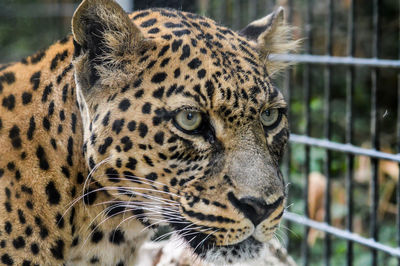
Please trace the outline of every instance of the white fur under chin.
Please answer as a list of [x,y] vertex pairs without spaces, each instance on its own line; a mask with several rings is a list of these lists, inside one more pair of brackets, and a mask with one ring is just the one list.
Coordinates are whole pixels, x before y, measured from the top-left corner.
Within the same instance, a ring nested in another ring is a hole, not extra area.
[[241,247],[240,251],[238,251],[240,257],[233,255],[234,249],[232,248],[220,248],[215,250],[211,250],[207,252],[206,259],[212,265],[231,265],[235,266],[244,265],[262,265],[257,262],[260,255],[266,253],[266,245],[264,244],[258,252],[254,251],[251,246],[247,246]]
[[[138,266],[146,266],[150,265],[159,266],[180,266],[184,265],[199,266],[218,266],[222,265],[237,266],[258,266],[262,265],[271,266],[295,266],[296,264],[290,256],[288,256],[286,251],[279,242],[274,239],[263,245],[262,249],[254,259],[245,261],[236,261],[233,263],[228,264],[229,255],[225,258],[218,252],[211,252],[208,256],[208,262],[203,261],[191,252],[184,240],[174,237],[168,241],[156,242],[148,242],[143,245],[139,253]],[[213,263],[209,261],[213,259]]]

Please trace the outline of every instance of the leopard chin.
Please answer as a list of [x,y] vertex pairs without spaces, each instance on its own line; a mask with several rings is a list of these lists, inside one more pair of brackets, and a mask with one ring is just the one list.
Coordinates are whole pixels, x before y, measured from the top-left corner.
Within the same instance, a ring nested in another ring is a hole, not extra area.
[[[176,235],[187,243],[192,253],[197,256],[202,260],[217,265],[228,265],[240,263],[246,263],[246,265],[252,261],[260,257],[264,253],[267,246],[265,242],[261,242],[256,239],[256,231],[251,235],[240,242],[231,245],[217,246],[214,237],[211,235],[187,228],[188,226],[183,226],[182,223],[171,223],[172,227],[176,230]],[[264,240],[268,240],[272,238],[273,232],[267,236],[264,236]]]
[[[252,235],[244,240],[234,245],[218,246],[215,245],[212,240],[208,240],[208,239],[201,244],[194,244],[198,241],[193,241],[187,240],[191,248],[193,253],[198,256],[203,260],[210,263],[217,265],[226,265],[246,263],[247,264],[251,263],[252,260],[259,258],[266,248],[266,244],[256,240]],[[204,238],[209,236],[201,236]]]
[[244,263],[249,264],[253,260],[259,258],[266,248],[266,244],[258,241],[252,236],[248,237],[248,238],[237,244],[225,246],[214,246],[209,249],[203,253],[198,255],[202,257],[205,261],[212,263],[216,265],[222,265]]

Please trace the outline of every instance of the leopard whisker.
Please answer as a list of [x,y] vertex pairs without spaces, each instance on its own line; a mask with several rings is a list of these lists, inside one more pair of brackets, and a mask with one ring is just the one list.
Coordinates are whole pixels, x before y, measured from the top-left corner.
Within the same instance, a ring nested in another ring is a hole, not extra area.
[[209,234],[208,235],[207,237],[206,237],[195,247],[194,252],[196,251],[198,247],[202,245],[207,239],[219,231],[221,230],[219,229],[217,229],[215,230]]
[[[113,207],[110,208],[110,209],[123,207],[128,210],[135,210],[136,207],[140,208],[140,209],[159,214],[163,216],[167,216],[173,218],[180,218],[181,216],[175,214],[180,214],[177,212],[161,212],[163,211],[159,208],[150,207],[138,205],[126,204],[118,204],[117,206]],[[131,208],[134,207],[133,209]]]
[[[163,203],[173,203],[178,201],[163,198],[146,194],[134,191],[132,188],[128,187],[116,187],[106,186],[108,187],[103,187],[92,191],[120,191],[118,194],[111,194],[116,197],[118,195],[136,195],[144,197],[142,198],[152,199],[155,201],[157,201]],[[126,192],[127,193],[120,193],[121,191]]]
[[[208,228],[202,225],[198,225],[194,223],[191,223],[191,224],[187,226],[184,228],[182,229],[190,230],[188,229],[193,230],[197,230],[198,228],[198,231],[203,232],[210,230],[210,228]],[[198,234],[200,232],[187,231],[190,232]],[[192,227],[192,226],[196,225],[198,226],[196,227]],[[184,236],[186,235],[182,235],[180,236]]]
[[107,163],[112,160],[112,156],[109,156],[98,163],[93,167],[87,176],[84,183],[82,193],[83,193],[86,191],[86,187],[89,181],[90,181],[93,174],[99,167],[105,163]]
[[[88,240],[96,229],[108,220],[115,216],[125,212],[132,211],[130,210],[124,210],[107,217],[104,219],[94,227],[85,239],[85,240],[83,243],[84,246]],[[148,213],[146,214],[139,214],[128,217],[130,219],[135,219],[143,217],[147,218],[145,217],[153,216]],[[90,227],[101,214],[106,215],[105,212],[107,210],[104,210],[99,213],[96,216],[89,224],[87,228],[88,230]],[[162,220],[164,221],[168,224],[168,220]],[[155,220],[158,218],[152,218],[151,219]],[[156,217],[160,217],[158,214]]]
[[[140,233],[141,233],[149,228],[150,228],[156,225],[164,223],[168,224],[168,223],[172,221],[173,220],[157,218],[160,216],[155,216],[155,218],[150,218],[154,221],[157,221],[150,224],[141,230]],[[128,221],[132,219],[137,219],[140,215],[134,215],[129,217],[128,217],[124,219],[118,224],[116,228],[119,228],[123,223]],[[152,217],[152,215],[144,214],[142,214],[145,218]],[[128,212],[126,211],[123,211],[120,213],[124,212]],[[186,222],[180,222],[183,223],[188,223]]]
[[[169,186],[165,183],[163,183],[158,181],[147,179],[147,178],[134,175],[125,174],[124,176],[127,177],[136,178],[134,179],[139,179],[141,180],[136,180],[134,181],[139,181],[148,184],[157,184],[161,186]],[[131,181],[133,181],[132,180],[128,178],[124,178],[124,180]],[[175,188],[171,187],[170,188],[177,190],[175,191],[179,191]],[[148,183],[149,182],[151,183]]]
[[278,229],[279,230],[283,231],[282,230],[281,227],[286,230],[293,234],[297,237],[300,238],[300,235],[293,230],[286,226],[281,223],[280,222]]
[[90,172],[87,177],[84,184],[82,193],[84,194],[74,199],[69,203],[65,206],[67,207],[62,216],[60,217],[62,218],[66,217],[65,216],[72,207],[83,198],[90,193],[85,193],[85,188],[87,181],[95,171],[101,166],[101,164],[105,163],[106,161],[111,159],[111,156],[107,158],[98,163]]
[[[152,196],[138,192],[139,193],[132,193],[130,190],[129,192],[122,194],[125,195],[133,195],[131,194],[142,196],[140,195],[145,195],[147,196],[143,198],[152,199],[157,199],[157,203],[155,202],[149,202],[147,203],[156,204],[160,204],[160,202],[166,205],[173,206],[179,206],[180,204],[176,201],[166,199],[154,196]],[[88,193],[80,197],[83,197],[90,194],[91,193],[93,193],[101,191],[114,191],[116,187],[111,187],[113,188],[107,187],[103,187],[91,191]],[[100,205],[105,203],[120,202],[139,202],[137,201],[118,201],[113,200],[109,201],[97,203],[94,205]],[[121,193],[117,194],[120,195],[121,195]]]
[[[196,235],[188,241],[189,246],[190,244],[198,235],[198,233],[196,233]],[[189,236],[187,235],[181,235],[184,236]]]
[[225,246],[228,240],[227,238],[228,236],[228,234],[226,234],[224,235],[224,239],[223,242]]
[[[147,188],[136,187],[124,186],[107,186],[101,188],[106,191],[115,190],[119,191],[122,190],[129,192],[130,191],[138,190],[142,190],[154,192],[169,195],[171,195],[175,197],[182,197],[180,196],[169,192],[163,191]],[[177,201],[175,200],[169,199],[165,199],[165,200],[170,201]]]
[[130,203],[126,204],[125,202],[120,202],[122,203],[115,204],[115,202],[110,202],[116,205],[114,205],[108,208],[103,211],[107,216],[110,216],[106,214],[110,212],[114,209],[121,208],[122,206],[125,210],[116,213],[111,216],[112,217],[116,215],[118,215],[123,212],[126,212],[138,209],[149,211],[145,214],[149,216],[153,213],[156,214],[160,217],[164,217],[172,219],[177,219],[181,218],[178,212],[174,211],[163,212],[158,208],[147,207],[146,204],[134,204]]
[[154,240],[154,241],[158,241],[159,240],[163,237],[170,236],[168,235],[176,234],[187,231],[189,232],[190,229],[194,229],[193,230],[197,229],[201,229],[201,227],[189,228],[187,228],[191,226],[194,224],[189,224],[189,225],[182,229],[178,230],[172,230],[172,231],[167,233],[160,236],[155,239]]
[[[280,237],[282,241],[280,241],[284,244],[286,243],[285,240],[286,238],[287,240],[287,236],[286,233],[282,230],[278,228],[274,233],[275,235],[276,233],[276,236]],[[282,234],[279,234],[280,233]]]
[[[121,187],[108,187],[110,190],[117,190],[122,191],[127,193],[124,195],[133,195],[131,194],[138,196],[142,196],[143,198],[150,199],[163,203],[170,202],[177,202],[175,201],[174,201],[158,197],[142,193],[134,191],[132,191],[128,189],[121,189]],[[121,193],[118,194],[121,195]],[[112,189],[109,188],[114,188]]]
[[170,195],[175,197],[179,197],[179,198],[182,196],[173,193],[159,190],[152,189],[148,188],[138,187],[118,187],[121,188],[128,190],[142,190],[154,192],[163,194]]
[[[106,177],[110,180],[116,180],[134,182],[140,182],[141,184],[154,185],[158,185],[162,187],[164,186],[168,186],[171,189],[178,191],[176,188],[170,187],[166,184],[158,181],[148,179],[148,178],[132,175],[130,175],[124,174],[125,177],[120,177],[119,176],[118,174],[108,174],[106,175],[104,174],[97,177]],[[131,179],[126,177],[131,177]],[[132,179],[134,179],[137,179],[133,181]],[[174,194],[177,196],[180,196],[178,195]],[[111,177],[114,176],[116,177]]]
[[282,246],[284,246],[284,240],[280,237],[282,236],[277,235],[279,234],[274,233],[273,236],[274,239]]
[[[107,204],[117,204],[115,203],[122,204],[130,204],[140,206],[160,206],[159,203],[148,201],[150,202],[140,201],[121,201],[111,200],[109,201],[105,201],[93,204],[95,206],[97,206]],[[164,205],[175,206],[180,206],[177,204],[168,203]],[[178,211],[173,209],[167,210],[169,211],[173,211],[176,213],[178,213]]]
[[172,211],[162,212],[160,208],[148,207],[144,204],[136,204],[126,203],[122,202],[114,205],[106,209],[105,208],[105,212],[110,212],[110,210],[123,207],[125,209],[119,213],[121,213],[124,211],[132,211],[138,209],[145,210],[149,212],[146,214],[156,214],[162,216],[167,216],[167,218],[180,218],[182,217],[176,214],[180,214],[178,212]]
[[284,208],[285,211],[290,208],[295,204],[293,203],[292,203],[288,205]]

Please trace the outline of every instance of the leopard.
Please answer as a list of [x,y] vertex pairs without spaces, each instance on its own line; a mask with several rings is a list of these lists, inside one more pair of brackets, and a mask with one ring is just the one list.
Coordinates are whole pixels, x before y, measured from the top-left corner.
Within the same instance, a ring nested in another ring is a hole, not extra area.
[[274,235],[284,214],[287,192],[285,181],[279,167],[289,135],[287,103],[271,79],[289,64],[272,59],[274,54],[293,52],[297,46],[297,40],[293,40],[291,26],[285,23],[283,7],[250,24],[240,31],[234,31],[202,15],[166,8],[144,9],[128,14],[114,0],[83,0],[73,14],[71,34],[47,48],[16,62],[0,66],[0,262],[5,265],[135,265],[141,247],[160,226],[169,226],[193,255],[193,259],[218,264],[247,263],[261,255],[266,244]]

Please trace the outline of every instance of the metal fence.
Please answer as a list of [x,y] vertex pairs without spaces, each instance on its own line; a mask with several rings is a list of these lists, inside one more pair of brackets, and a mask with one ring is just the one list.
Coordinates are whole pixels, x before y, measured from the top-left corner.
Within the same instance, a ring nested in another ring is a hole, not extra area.
[[[304,163],[303,174],[305,182],[303,189],[304,210],[302,215],[287,211],[283,217],[289,222],[304,225],[305,230],[302,239],[301,257],[305,266],[310,264],[310,248],[306,240],[311,227],[325,233],[323,244],[323,264],[330,265],[332,254],[332,236],[347,241],[347,248],[344,265],[354,265],[354,243],[370,248],[371,255],[370,260],[371,265],[378,265],[378,251],[398,258],[398,262],[400,266],[400,251],[398,247],[385,244],[379,242],[378,204],[380,199],[379,192],[378,168],[380,160],[389,160],[400,164],[400,155],[380,151],[378,95],[384,91],[380,87],[380,72],[390,68],[398,74],[398,86],[391,91],[392,97],[396,97],[400,103],[400,61],[397,60],[400,55],[400,49],[395,58],[386,59],[380,58],[380,46],[383,35],[381,35],[381,0],[372,0],[370,10],[371,27],[367,34],[371,35],[371,49],[370,58],[355,57],[356,53],[356,0],[342,1],[348,4],[346,12],[347,27],[346,42],[346,53],[342,56],[334,55],[333,46],[333,36],[335,24],[334,17],[334,5],[340,5],[341,1],[332,0],[316,1],[309,0],[299,1],[232,1],[220,1],[216,4],[211,1],[199,1],[209,5],[199,10],[237,29],[243,26],[243,20],[251,21],[259,16],[260,5],[265,8],[261,12],[278,4],[285,4],[287,9],[287,20],[291,23],[295,23],[293,16],[295,12],[300,13],[304,17],[303,25],[297,25],[303,28],[304,46],[303,54],[297,55],[272,55],[273,60],[292,61],[301,64],[302,72],[302,86],[305,126],[302,134],[291,134],[290,143],[304,145]],[[354,207],[354,159],[357,154],[369,157],[371,161],[370,200],[369,227],[369,236],[363,236],[353,232],[353,218],[356,211]],[[355,76],[358,68],[366,68],[370,73],[370,138],[371,148],[364,148],[354,145],[354,110]],[[325,155],[323,166],[323,173],[326,178],[326,186],[324,202],[325,215],[323,221],[316,221],[309,218],[308,192],[311,160],[311,151],[313,147],[323,148]],[[332,161],[332,152],[339,152],[345,155],[346,164],[344,176],[345,183],[346,217],[345,228],[340,229],[332,225],[331,165]],[[345,136],[342,143],[332,141],[332,82],[333,68],[339,66],[344,68],[346,81],[345,104]],[[320,66],[323,70],[323,112],[319,119],[323,121],[323,135],[319,138],[312,137],[311,96],[313,87],[312,74],[312,66]],[[313,11],[319,2],[325,2],[325,44],[323,54],[316,54],[313,50],[313,31],[316,26]],[[284,78],[283,86],[288,104],[292,103],[293,77],[293,69],[288,69]],[[400,246],[400,185],[397,181],[397,246]],[[400,105],[397,104],[397,147],[400,152]],[[291,159],[289,146],[285,161],[286,176],[290,178]],[[295,8],[294,2],[300,3],[300,10]],[[142,0],[142,6],[152,6],[149,0],[144,5]],[[227,12],[228,5],[232,3],[232,8]],[[398,14],[394,21],[399,25]],[[179,7],[186,2],[179,1]],[[397,13],[400,4],[397,0]],[[239,15],[246,11],[246,16]]]
[[[330,265],[332,246],[331,235],[347,240],[346,265],[353,265],[354,252],[353,245],[357,243],[371,248],[371,265],[378,265],[378,250],[400,258],[400,249],[379,243],[378,234],[379,230],[378,217],[379,190],[378,167],[380,159],[390,160],[400,163],[400,155],[380,152],[378,113],[379,77],[381,69],[388,68],[395,68],[397,72],[400,65],[398,60],[387,60],[379,59],[379,46],[382,37],[380,33],[381,25],[380,8],[383,1],[377,0],[372,0],[372,23],[372,58],[355,58],[355,0],[350,0],[347,18],[347,57],[341,57],[333,56],[332,44],[334,0],[327,0],[327,12],[325,56],[312,55],[313,8],[311,0],[307,0],[305,18],[305,55],[284,55],[279,59],[287,59],[304,64],[303,78],[305,115],[306,125],[304,135],[291,134],[291,142],[304,144],[305,168],[304,172],[306,180],[304,192],[304,211],[305,217],[289,212],[284,216],[289,221],[305,225],[304,233],[307,237],[310,227],[325,232],[323,259],[325,265]],[[354,155],[363,155],[371,158],[371,166],[370,199],[370,233],[368,238],[352,233],[354,208],[353,203],[353,193],[354,183],[353,179]],[[371,81],[370,114],[371,149],[365,149],[352,145],[353,141],[354,80],[356,67],[369,67]],[[326,178],[326,191],[324,201],[325,214],[323,222],[316,222],[308,218],[309,211],[308,206],[308,189],[310,169],[310,147],[319,147],[325,149],[324,174]],[[332,151],[338,151],[346,154],[346,170],[345,179],[347,214],[346,229],[339,229],[332,226],[331,211],[331,180],[330,175]],[[346,87],[345,144],[338,143],[331,140],[331,115],[332,65],[342,65],[346,67]],[[312,86],[310,64],[321,65],[324,69],[324,110],[322,118],[324,126],[322,139],[309,137],[311,133],[310,100],[310,93]],[[400,189],[399,182],[397,182],[397,241],[400,246],[400,221],[399,216],[400,200]],[[302,256],[304,265],[309,265],[309,248],[306,237],[303,237]],[[287,94],[287,102],[291,101],[291,77],[289,69],[285,83]],[[400,105],[397,105],[397,137],[398,149],[400,149]],[[398,86],[397,98],[400,103],[400,86]],[[286,164],[290,165],[290,156],[287,156]],[[289,0],[289,6],[294,4]],[[397,92],[393,90],[394,98]],[[289,20],[293,19],[289,14]]]
[[[371,255],[370,260],[371,265],[378,265],[378,252],[382,252],[397,258],[400,266],[400,251],[398,247],[385,244],[379,242],[378,206],[379,202],[379,191],[378,168],[381,159],[393,161],[400,164],[400,155],[380,151],[379,121],[378,102],[377,97],[382,91],[380,87],[380,71],[390,68],[398,72],[400,65],[398,58],[380,59],[381,30],[381,13],[380,8],[383,1],[373,0],[370,17],[372,21],[371,30],[366,33],[371,35],[371,58],[356,58],[356,7],[355,0],[348,0],[346,46],[346,54],[342,56],[334,55],[333,47],[334,17],[334,5],[341,1],[326,0],[325,47],[324,55],[313,53],[313,30],[316,26],[313,15],[313,11],[318,1],[306,0],[294,2],[302,3],[302,9],[295,12],[302,13],[304,25],[298,25],[304,29],[304,49],[302,55],[272,55],[273,60],[287,60],[301,64],[303,76],[302,80],[303,100],[305,124],[304,131],[300,134],[291,134],[290,143],[304,145],[304,163],[303,174],[305,181],[303,189],[304,210],[302,215],[287,211],[283,217],[289,222],[304,225],[304,232],[301,251],[301,255],[304,265],[310,265],[310,248],[306,240],[311,227],[325,233],[323,244],[323,264],[330,266],[332,254],[332,236],[347,241],[347,249],[344,264],[354,265],[354,243],[370,248]],[[265,10],[280,2],[286,5],[288,13],[287,18],[289,23],[293,23],[294,5],[293,0],[285,1],[221,1],[217,4],[207,1],[210,5],[201,11],[237,29],[242,26],[243,18],[250,21],[256,18],[261,3]],[[354,159],[357,154],[369,157],[372,165],[371,169],[370,192],[369,236],[362,236],[353,232],[353,217],[356,211],[354,207]],[[371,148],[364,148],[353,145],[355,76],[358,68],[367,68],[370,73],[370,138]],[[309,185],[311,150],[314,146],[325,150],[325,156],[323,164],[323,173],[326,178],[326,188],[324,202],[325,215],[323,221],[318,222],[309,218],[308,200],[309,196],[308,189]],[[346,227],[341,229],[332,225],[331,165],[332,161],[332,152],[339,152],[345,154],[346,160],[346,169],[344,175],[346,195]],[[346,80],[345,105],[345,137],[343,143],[332,141],[332,125],[331,121],[332,105],[332,76],[333,68],[338,66],[344,67]],[[312,121],[310,106],[313,84],[311,72],[313,66],[317,65],[323,68],[323,112],[320,118],[323,122],[323,133],[321,138],[312,137],[311,127]],[[293,70],[288,69],[284,78],[283,87],[288,103],[292,103],[293,77]],[[397,245],[400,246],[400,185],[397,181]],[[397,105],[397,145],[400,152],[400,105]],[[291,155],[289,146],[285,161],[286,177],[290,176]],[[397,97],[400,103],[400,85],[397,90],[393,88],[391,97]],[[229,14],[225,13],[229,4],[233,4]],[[247,16],[239,16],[243,11],[247,12]],[[147,1],[147,6],[151,6],[151,1]],[[181,6],[186,1],[179,1]],[[397,14],[396,22],[399,23]],[[400,83],[400,73],[398,77]]]
[[[293,107],[295,102],[301,104],[302,112],[292,111],[288,113],[292,124],[291,144],[288,149],[283,165],[289,181],[294,181],[292,166],[297,163],[293,155],[295,145],[301,145],[303,162],[299,174],[304,181],[298,190],[302,192],[302,212],[287,211],[284,216],[288,227],[298,224],[304,226],[302,238],[301,258],[304,265],[312,264],[311,249],[307,237],[311,228],[325,233],[323,240],[323,265],[332,265],[333,247],[333,237],[347,242],[343,264],[354,265],[356,257],[354,245],[370,248],[370,265],[379,265],[379,254],[386,254],[397,259],[396,264],[400,265],[400,186],[400,182],[396,181],[397,189],[395,199],[396,209],[394,213],[396,219],[391,244],[379,242],[380,228],[378,213],[380,196],[379,167],[381,160],[387,160],[400,164],[400,155],[381,151],[380,141],[382,137],[380,127],[382,123],[379,102],[379,98],[383,93],[396,103],[390,105],[389,109],[396,113],[391,120],[393,132],[385,133],[396,139],[394,145],[400,153],[400,103],[400,65],[399,18],[400,2],[386,0],[395,4],[394,12],[398,13],[393,21],[396,31],[394,50],[391,57],[385,52],[385,58],[381,57],[382,48],[381,43],[389,36],[382,32],[382,6],[385,1],[381,0],[360,1],[350,0],[335,1],[331,0],[276,0],[223,0],[219,1],[205,0],[190,1],[186,0],[119,0],[126,10],[140,9],[148,7],[165,6],[206,14],[235,29],[242,27],[248,22],[264,15],[276,5],[285,5],[287,10],[287,20],[303,29],[304,49],[300,55],[272,55],[273,60],[287,60],[297,62],[298,67],[287,70],[280,83],[284,92],[288,103]],[[360,155],[370,157],[369,204],[369,215],[365,218],[369,224],[369,234],[354,233],[355,204],[354,191],[359,185],[355,180],[355,158]],[[312,151],[317,148],[323,151],[322,171],[326,185],[323,208],[325,213],[322,222],[309,218],[309,190],[312,159]],[[370,110],[364,116],[368,117],[370,148],[361,147],[359,139],[354,138],[355,133],[354,126],[359,119],[355,105],[360,83],[368,96],[369,102],[363,110]],[[333,225],[332,210],[333,212],[332,185],[333,180],[344,181],[345,194],[345,228]],[[357,16],[364,4],[370,20],[366,39],[370,48],[368,57],[358,52],[359,45],[357,26]],[[46,10],[50,9],[49,16],[69,17],[77,1],[70,1],[71,3],[45,5],[40,7],[40,16],[46,16]],[[344,117],[343,121],[333,121],[333,115],[338,108],[333,102],[338,92],[335,86],[337,71],[341,71],[345,86],[344,95],[341,113]],[[345,48],[342,54],[335,51],[334,44],[338,42],[335,33],[338,23],[338,15],[342,18],[340,22],[346,33],[340,37]],[[316,88],[315,82],[324,90],[317,93],[322,100],[322,107],[317,117],[313,116],[312,104]],[[343,172],[332,174],[333,165],[339,152],[345,160]],[[396,76],[397,82],[391,89],[382,88],[389,70]],[[323,33],[324,44],[314,50],[316,29]],[[324,22],[322,27],[315,18],[316,10],[322,10]],[[356,81],[360,73],[367,73],[367,82]],[[323,129],[317,134],[313,133],[315,122]],[[0,12],[0,16],[8,18],[19,15]],[[318,81],[312,76],[315,71],[322,72]],[[331,133],[336,130],[340,132],[341,138]],[[289,202],[299,200],[294,196],[290,196]],[[303,127],[296,127],[297,121],[302,121]],[[295,252],[297,248],[289,245],[289,250]],[[35,9],[31,3],[29,10]],[[28,10],[19,5],[20,10]],[[67,8],[59,8],[63,4]],[[290,237],[289,244],[294,240]],[[341,123],[343,127],[336,128]],[[347,8],[337,7],[341,5]]]

